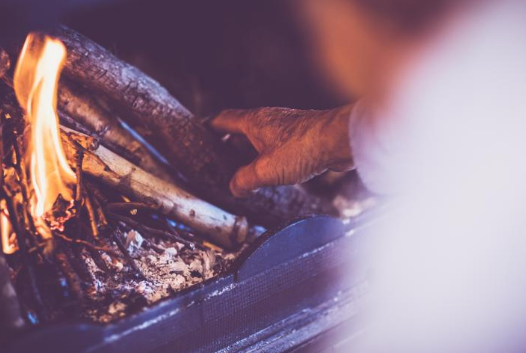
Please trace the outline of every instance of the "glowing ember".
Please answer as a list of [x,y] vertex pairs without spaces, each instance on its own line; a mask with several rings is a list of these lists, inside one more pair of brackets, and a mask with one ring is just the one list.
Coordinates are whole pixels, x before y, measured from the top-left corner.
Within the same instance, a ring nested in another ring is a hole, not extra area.
[[26,115],[30,128],[30,137],[25,155],[28,162],[30,180],[32,185],[33,193],[31,197],[31,214],[37,219],[41,219],[47,212],[51,210],[59,195],[66,201],[72,201],[74,197],[72,185],[77,181],[75,174],[68,165],[60,140],[58,120],[56,109],[56,100],[59,76],[66,57],[66,49],[60,41],[34,34],[30,34],[27,38],[18,61],[14,76],[14,87],[17,98],[21,106],[26,111]]

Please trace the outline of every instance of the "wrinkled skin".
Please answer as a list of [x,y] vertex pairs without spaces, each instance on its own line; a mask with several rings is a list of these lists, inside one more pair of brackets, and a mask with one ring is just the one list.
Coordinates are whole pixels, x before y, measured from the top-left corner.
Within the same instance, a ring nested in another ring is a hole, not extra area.
[[278,185],[291,185],[304,182],[328,170],[341,171],[351,170],[353,166],[351,149],[349,145],[348,134],[348,124],[351,106],[325,111],[308,111],[280,108],[263,108],[252,110],[228,110],[224,111],[212,121],[212,127],[223,132],[244,134],[259,153],[258,157],[250,164],[239,169],[230,182],[230,188],[233,194],[238,197],[245,197],[260,187]]

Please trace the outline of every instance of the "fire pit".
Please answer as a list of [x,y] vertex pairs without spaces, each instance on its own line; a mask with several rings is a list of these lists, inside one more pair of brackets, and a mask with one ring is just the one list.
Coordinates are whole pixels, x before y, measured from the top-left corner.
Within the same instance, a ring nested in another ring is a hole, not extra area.
[[[24,352],[45,346],[51,352],[174,352],[259,351],[285,351],[337,327],[349,326],[358,315],[367,290],[367,281],[364,269],[355,267],[353,271],[342,276],[339,269],[346,268],[358,259],[363,248],[364,236],[372,220],[363,217],[347,224],[334,219],[323,217],[316,217],[296,222],[275,234],[269,233],[264,236],[238,259],[230,271],[218,278],[207,281],[197,288],[185,291],[148,309],[113,324],[103,326],[83,323],[73,323],[54,325],[33,330],[14,341],[10,352]],[[354,326],[351,331],[345,331],[345,337],[353,331],[357,333],[362,329]],[[328,345],[339,343],[333,335]]]
[[[244,161],[235,150],[207,127],[207,119],[196,117],[155,80],[74,30],[63,26],[29,34],[24,45],[0,48],[0,166],[0,239],[0,283],[3,289],[0,301],[2,344],[15,353],[44,348],[54,352],[158,351],[183,352],[265,349],[283,352],[352,319],[368,286],[362,269],[339,275],[359,254],[363,228],[370,222],[359,217],[344,221],[337,217],[361,213],[371,199],[361,189],[355,177],[341,177],[305,188],[289,187],[265,188],[247,199],[236,199],[228,192],[228,182],[235,171]],[[329,196],[315,191],[330,184],[333,190]],[[351,185],[351,202],[340,193]],[[271,348],[286,339],[288,347]]]

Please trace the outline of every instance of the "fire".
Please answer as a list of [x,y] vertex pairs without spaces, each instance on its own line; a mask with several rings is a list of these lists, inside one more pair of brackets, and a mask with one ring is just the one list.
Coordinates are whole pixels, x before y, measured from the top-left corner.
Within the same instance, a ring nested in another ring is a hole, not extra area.
[[18,246],[16,238],[16,234],[13,231],[11,223],[9,219],[9,215],[6,204],[6,200],[0,200],[0,232],[2,243],[2,249],[5,254],[12,254],[18,250]]
[[43,217],[52,207],[59,196],[68,201],[72,201],[74,197],[72,185],[76,182],[76,176],[68,164],[61,143],[56,105],[59,76],[66,57],[66,48],[60,41],[36,34],[30,34],[27,38],[17,64],[14,75],[14,88],[18,101],[26,113],[26,118],[30,127],[30,136],[25,154],[28,165],[29,175],[33,191],[31,198],[31,213],[37,220]]

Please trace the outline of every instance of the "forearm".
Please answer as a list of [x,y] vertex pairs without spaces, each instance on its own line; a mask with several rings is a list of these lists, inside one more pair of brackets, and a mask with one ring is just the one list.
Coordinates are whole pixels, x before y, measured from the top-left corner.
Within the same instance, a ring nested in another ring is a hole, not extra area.
[[324,166],[328,169],[339,171],[346,171],[356,168],[365,185],[372,191],[381,194],[389,194],[396,191],[395,181],[389,176],[394,166],[394,156],[402,138],[400,128],[386,117],[375,111],[362,100],[340,108],[316,113],[320,115],[317,120],[317,130],[321,154],[320,159],[324,160]]
[[349,127],[349,140],[352,152],[353,162],[361,179],[369,190],[378,194],[389,195],[398,193],[406,181],[405,170],[407,170],[409,161],[408,154],[413,150],[412,143],[415,137],[404,116],[397,115],[387,109],[383,109],[376,105],[370,105],[363,101],[358,101],[350,112]]

